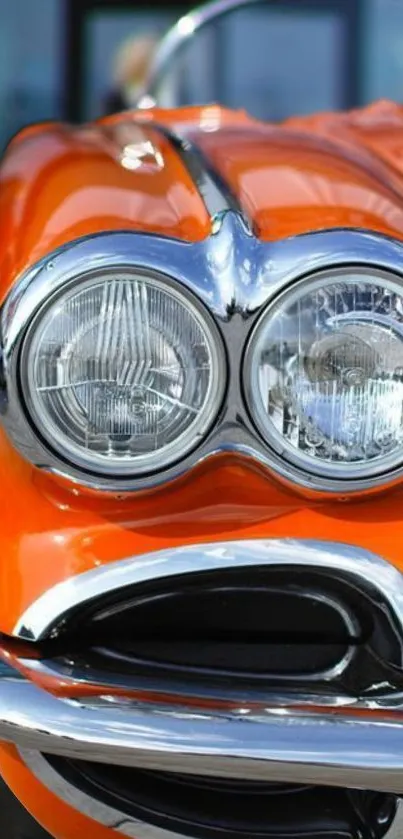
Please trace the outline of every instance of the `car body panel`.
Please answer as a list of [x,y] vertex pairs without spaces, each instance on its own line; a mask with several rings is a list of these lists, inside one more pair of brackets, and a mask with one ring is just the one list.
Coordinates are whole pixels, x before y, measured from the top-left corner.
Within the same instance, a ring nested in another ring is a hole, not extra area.
[[[13,278],[46,254],[75,239],[107,230],[140,230],[192,241],[204,238],[210,232],[210,220],[201,198],[180,159],[165,138],[147,126],[137,126],[126,119],[114,126],[78,128],[49,125],[34,133],[28,129],[11,142],[0,171],[0,222],[1,235],[0,250],[1,296],[6,293]],[[126,146],[137,143],[151,144],[163,158],[163,168],[141,167],[136,171],[125,168],[119,162]]]
[[99,825],[96,821],[83,816],[50,792],[35,778],[20,758],[16,749],[11,746],[3,745],[0,750],[0,772],[6,783],[27,809],[47,832],[58,839],[80,839],[86,835],[92,839],[110,839],[117,834],[108,828]]
[[[217,105],[184,114],[179,121],[177,115],[162,111],[153,112],[153,119],[175,124],[175,115],[182,131],[203,151],[206,158],[232,190],[252,222],[257,236],[264,240],[275,240],[316,230],[340,227],[366,228],[400,238],[403,233],[403,212],[401,206],[403,191],[402,141],[403,109],[393,103],[381,102],[364,109],[348,113],[328,114],[290,119],[280,125],[271,125],[253,120],[241,112],[230,121],[227,113]],[[146,121],[152,117],[145,112],[135,118]]]
[[[335,227],[367,228],[403,240],[403,108],[383,104],[349,115],[331,115],[291,120],[279,127],[260,124],[243,114],[212,106],[167,112],[156,110],[123,114],[80,129],[50,125],[27,130],[13,139],[0,170],[0,293],[3,298],[21,273],[40,258],[73,239],[108,230],[140,230],[190,241],[199,241],[211,233],[211,217],[182,160],[158,127],[172,127],[200,149],[207,164],[214,167],[236,198],[260,238],[267,241]],[[0,630],[10,635],[25,610],[51,586],[89,570],[126,557],[185,544],[257,537],[329,539],[336,533],[338,540],[376,552],[403,571],[401,544],[403,540],[403,489],[400,485],[374,499],[339,500],[306,498],[281,485],[271,473],[264,476],[229,454],[197,467],[191,475],[155,493],[122,497],[89,493],[43,474],[21,459],[0,429],[0,501],[3,512],[0,540]],[[13,747],[0,747],[0,772],[18,797],[44,827],[60,839],[76,839],[86,834],[93,839],[106,839],[114,834],[75,812],[35,781]],[[125,147],[148,142],[162,157],[162,168],[156,157],[133,170],[121,166]]]

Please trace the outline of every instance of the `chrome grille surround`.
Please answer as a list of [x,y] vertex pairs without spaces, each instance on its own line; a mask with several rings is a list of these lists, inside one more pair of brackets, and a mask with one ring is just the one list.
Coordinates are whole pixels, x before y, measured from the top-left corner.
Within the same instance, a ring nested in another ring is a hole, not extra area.
[[284,568],[297,566],[306,569],[324,569],[338,576],[351,576],[360,587],[371,585],[381,594],[403,636],[403,577],[397,569],[376,555],[358,547],[341,543],[314,540],[286,539],[251,539],[227,542],[216,542],[182,546],[150,553],[104,565],[69,579],[49,589],[25,611],[14,627],[13,635],[18,638],[37,642],[56,635],[69,618],[71,611],[80,609],[93,600],[111,592],[118,592],[123,595],[125,589],[146,581],[168,579],[173,577],[223,569],[265,566]]
[[[19,653],[3,644],[1,650],[5,665],[0,675],[0,739],[16,744],[25,763],[50,789],[77,809],[127,836],[155,836],[159,839],[170,839],[165,833],[95,801],[57,775],[43,754],[96,762],[210,776],[367,789],[403,795],[403,686],[389,684],[377,685],[365,696],[318,694],[307,685],[305,692],[236,693],[230,688],[220,695],[179,689],[169,694],[166,683],[150,682],[147,697],[144,684],[136,683],[136,678],[118,683],[88,671],[67,673],[58,669],[57,660],[38,660],[36,652],[41,641],[57,639],[70,618],[90,601],[112,592],[123,595],[126,588],[142,581],[197,574],[199,570],[265,566],[319,568],[340,577],[347,573],[364,592],[369,586],[402,641],[403,637],[403,576],[396,568],[378,556],[357,547],[333,542],[259,539],[192,545],[126,559],[78,576],[54,587],[28,609],[15,627],[14,644],[24,644]],[[395,822],[401,830],[401,807]]]

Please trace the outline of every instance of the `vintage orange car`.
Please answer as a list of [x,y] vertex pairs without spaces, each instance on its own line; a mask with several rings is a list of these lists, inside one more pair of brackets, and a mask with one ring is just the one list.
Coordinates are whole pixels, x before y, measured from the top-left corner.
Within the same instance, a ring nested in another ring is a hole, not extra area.
[[0,168],[1,412],[0,654],[0,773],[15,798],[0,815],[1,837],[75,839],[179,839],[299,839],[398,839],[403,829],[403,279],[403,108],[386,101],[360,111],[296,118],[275,126],[214,105],[172,109],[159,108],[161,80],[182,42],[240,0],[221,0],[185,19],[164,39],[139,108],[78,128],[53,123],[26,128],[11,141]]

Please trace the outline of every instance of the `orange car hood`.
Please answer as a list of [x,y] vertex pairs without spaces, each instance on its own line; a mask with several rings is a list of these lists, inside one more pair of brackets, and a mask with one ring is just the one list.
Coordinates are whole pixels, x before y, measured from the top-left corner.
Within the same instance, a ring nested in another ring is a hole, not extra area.
[[367,228],[401,238],[403,234],[403,108],[384,102],[356,112],[292,119],[278,126],[259,122],[242,113],[211,106],[168,111],[156,110],[128,112],[80,128],[51,124],[26,129],[11,142],[0,169],[0,276],[3,295],[20,272],[47,253],[73,239],[110,229],[140,230],[195,241],[210,235],[211,219],[196,183],[177,150],[164,133],[168,129],[181,134],[197,147],[206,167],[211,167],[251,221],[257,236],[268,241],[315,230],[338,227]]

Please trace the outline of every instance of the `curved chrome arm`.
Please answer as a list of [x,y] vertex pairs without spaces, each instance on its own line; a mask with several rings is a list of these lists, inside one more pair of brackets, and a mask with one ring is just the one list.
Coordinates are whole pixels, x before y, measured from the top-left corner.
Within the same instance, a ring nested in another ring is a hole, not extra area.
[[158,49],[150,70],[145,88],[140,97],[138,104],[138,108],[148,108],[158,104],[156,96],[159,87],[170,67],[172,61],[192,36],[206,25],[230,11],[239,7],[254,4],[263,0],[214,0],[209,3],[198,8],[182,17],[167,33],[163,38]]

